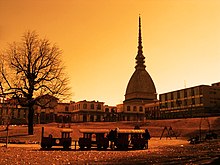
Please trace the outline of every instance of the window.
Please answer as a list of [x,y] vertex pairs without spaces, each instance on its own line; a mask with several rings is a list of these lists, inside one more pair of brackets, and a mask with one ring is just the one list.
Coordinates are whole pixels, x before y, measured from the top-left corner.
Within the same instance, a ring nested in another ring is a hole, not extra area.
[[168,108],[168,103],[165,103],[165,108]]
[[182,102],[181,100],[176,100],[176,102],[177,106],[181,106]]
[[177,98],[180,98],[180,91],[177,91]]
[[143,106],[139,107],[139,112],[143,112],[143,107],[141,107]]
[[162,100],[163,96],[162,98],[162,95],[159,95],[159,100]]
[[165,94],[165,101],[167,101],[167,94]]
[[107,112],[109,112],[109,108],[105,108],[105,112],[109,113]]
[[94,120],[94,115],[91,115],[90,117],[90,121],[93,122]]
[[188,97],[187,96],[187,90],[184,90],[184,98]]
[[191,90],[191,95],[194,96],[195,94],[193,87]]
[[192,105],[195,105],[195,98],[192,98]]
[[200,104],[204,103],[203,102],[203,97],[200,97]]
[[83,109],[87,109],[87,104],[85,102],[83,105]]
[[18,109],[18,118],[20,118],[20,109]]
[[90,107],[92,109],[94,109],[94,104],[91,104]]
[[101,104],[98,104],[97,107],[98,110],[101,110]]
[[173,93],[171,93],[171,100],[173,100]]
[[201,86],[199,89],[199,94],[202,95],[203,93],[203,88]]
[[133,108],[133,111],[137,111],[137,107],[135,105]]
[[127,106],[127,111],[130,111],[130,106]]
[[87,115],[83,115],[83,122],[87,122]]
[[96,121],[101,121],[101,116],[99,115],[97,115]]
[[27,116],[26,110],[24,110],[24,118],[28,117]]
[[67,105],[65,108],[65,111],[68,111],[69,109]]

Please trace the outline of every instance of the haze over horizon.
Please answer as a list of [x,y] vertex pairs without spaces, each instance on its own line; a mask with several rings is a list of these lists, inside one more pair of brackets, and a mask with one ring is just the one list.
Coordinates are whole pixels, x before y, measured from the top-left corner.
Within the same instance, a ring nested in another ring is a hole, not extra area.
[[28,30],[35,30],[41,38],[47,37],[52,43],[56,43],[63,51],[63,60],[65,64],[67,73],[70,77],[73,96],[71,100],[76,101],[86,100],[90,101],[94,100],[102,101],[109,105],[114,105],[122,103],[128,82],[135,69],[135,58],[137,54],[138,38],[138,18],[140,13],[142,20],[142,40],[146,69],[153,79],[158,94],[193,86],[200,85],[209,85],[220,81],[219,77],[220,47],[220,0],[184,0],[180,1],[172,0],[92,0],[64,0],[0,0],[0,50],[6,48],[8,43],[15,41],[20,41],[24,32]]

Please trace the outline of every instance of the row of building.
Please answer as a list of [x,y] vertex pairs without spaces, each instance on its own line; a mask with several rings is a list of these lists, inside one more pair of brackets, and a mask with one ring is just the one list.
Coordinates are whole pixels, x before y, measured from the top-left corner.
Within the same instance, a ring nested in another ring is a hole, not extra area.
[[[158,100],[157,95],[156,88],[152,79],[148,72],[146,71],[145,60],[143,53],[141,30],[141,19],[139,16],[138,50],[136,57],[136,63],[135,70],[128,83],[125,94],[125,99],[122,104],[115,106],[109,106],[104,104],[104,102],[94,101],[86,101],[86,100],[75,102],[63,103],[59,103],[59,99],[48,95],[41,96],[39,100],[40,104],[34,106],[35,114],[34,119],[35,123],[64,122],[83,122],[106,121],[142,121],[148,119],[157,119],[180,118],[194,117],[213,116],[220,115],[220,83],[215,83],[211,85],[201,85],[160,94]],[[20,105],[13,98],[0,103],[0,125],[8,120],[14,120],[14,122],[26,122],[28,114],[27,108]]]
[[[104,104],[104,102],[94,101],[86,101],[86,100],[75,102],[72,101],[68,103],[59,103],[58,99],[51,96],[45,96],[41,99],[47,103],[43,106],[36,105],[34,108],[35,110],[34,123],[66,122],[92,122],[109,121],[107,122],[116,121],[143,121],[149,119],[169,119],[178,118],[201,117],[216,116],[220,115],[220,82],[210,85],[201,85],[183,89],[165,93],[159,95],[159,100],[155,100],[154,102],[141,105],[133,104],[120,104],[116,106],[109,106]],[[11,99],[0,104],[0,116],[1,122],[0,124],[4,124],[8,119],[12,120],[12,123],[23,123],[27,122],[28,112],[28,108],[18,105],[17,102]]]

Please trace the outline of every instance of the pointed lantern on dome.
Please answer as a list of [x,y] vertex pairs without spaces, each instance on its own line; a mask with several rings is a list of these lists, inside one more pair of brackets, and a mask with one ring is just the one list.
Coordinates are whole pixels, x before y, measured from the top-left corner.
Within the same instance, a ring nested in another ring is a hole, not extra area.
[[145,61],[145,58],[143,54],[142,38],[141,27],[141,18],[139,15],[139,29],[138,44],[138,50],[137,55],[135,59],[136,59],[136,64],[138,64],[134,67],[137,69],[145,69],[146,66],[144,65]]

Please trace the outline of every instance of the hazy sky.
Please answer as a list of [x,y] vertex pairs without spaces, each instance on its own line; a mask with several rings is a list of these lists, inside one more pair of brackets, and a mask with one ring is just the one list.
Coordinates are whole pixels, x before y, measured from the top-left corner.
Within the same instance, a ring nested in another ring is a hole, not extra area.
[[52,42],[56,43],[63,51],[63,60],[66,66],[66,70],[71,80],[71,84],[73,95],[72,100],[76,101],[85,100],[95,100],[102,101],[109,105],[115,105],[123,102],[127,84],[135,69],[135,58],[137,53],[138,31],[138,17],[141,13],[142,21],[143,50],[146,58],[146,68],[154,81],[158,94],[197,85],[214,83],[220,81],[220,0],[0,0],[0,49],[6,48],[7,43],[20,40],[24,32],[28,30],[36,30],[42,38],[46,37]]

